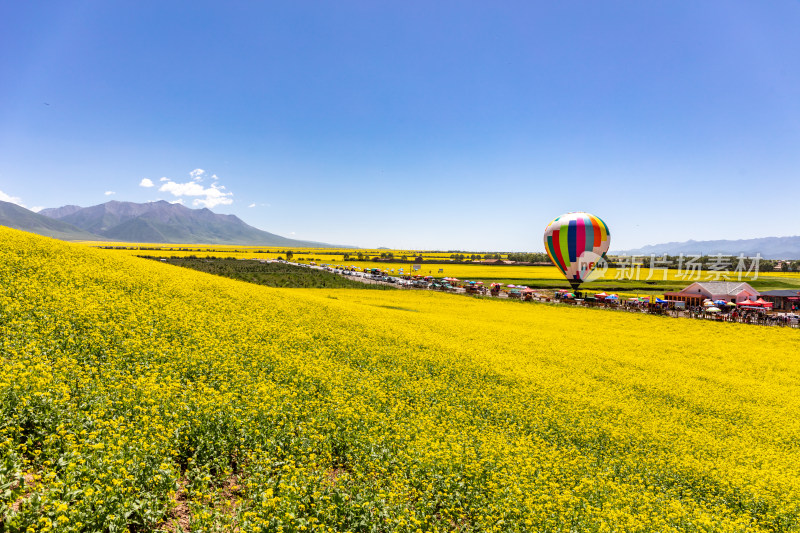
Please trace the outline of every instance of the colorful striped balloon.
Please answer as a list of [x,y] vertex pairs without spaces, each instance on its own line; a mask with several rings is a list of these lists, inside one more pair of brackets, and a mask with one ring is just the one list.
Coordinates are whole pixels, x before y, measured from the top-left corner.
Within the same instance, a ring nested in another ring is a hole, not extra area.
[[606,224],[599,218],[586,212],[575,212],[562,215],[554,220],[546,227],[544,235],[544,245],[553,264],[559,268],[573,287],[575,288],[590,275],[597,265],[597,261],[604,257],[609,248],[610,240],[610,233]]

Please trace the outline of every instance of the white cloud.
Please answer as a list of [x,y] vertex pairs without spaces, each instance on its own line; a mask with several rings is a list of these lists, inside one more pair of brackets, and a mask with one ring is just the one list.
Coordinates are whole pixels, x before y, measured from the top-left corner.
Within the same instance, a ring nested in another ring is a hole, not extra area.
[[[18,205],[21,207],[28,209],[26,205],[22,201],[20,197],[12,196],[0,190],[0,201],[4,201]],[[29,209],[34,212],[38,212],[45,208],[42,206],[35,206]]]
[[104,195],[109,196],[116,194],[115,191],[111,191],[109,190],[104,192]]
[[25,206],[22,202],[21,198],[8,195],[2,191],[0,191],[0,201],[3,201],[13,203],[18,205],[22,207],[26,207]]
[[161,177],[159,181],[163,182],[168,181],[170,180],[166,177]]
[[180,199],[174,200],[168,203],[174,204],[177,204],[184,205],[184,201],[182,198],[178,198]]
[[189,173],[193,180],[183,183],[179,183],[168,179],[162,180],[163,184],[159,187],[159,191],[171,193],[174,197],[194,197],[192,201],[192,206],[201,206],[209,208],[219,205],[229,205],[233,203],[233,193],[226,191],[224,186],[219,185],[215,182],[208,187],[205,187],[199,183],[205,171],[201,169],[195,169]]
[[253,208],[257,206],[255,205],[257,204],[253,203],[249,205],[248,204],[248,208]]
[[148,178],[143,178],[139,184],[140,187],[147,187],[145,188],[153,187],[154,183]]

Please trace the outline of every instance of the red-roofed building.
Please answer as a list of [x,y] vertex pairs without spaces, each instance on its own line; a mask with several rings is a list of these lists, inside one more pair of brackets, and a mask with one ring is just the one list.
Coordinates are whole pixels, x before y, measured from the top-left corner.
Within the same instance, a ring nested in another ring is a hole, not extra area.
[[800,310],[800,291],[793,289],[788,290],[774,290],[761,293],[761,297],[768,302],[773,302],[773,310],[796,311]]

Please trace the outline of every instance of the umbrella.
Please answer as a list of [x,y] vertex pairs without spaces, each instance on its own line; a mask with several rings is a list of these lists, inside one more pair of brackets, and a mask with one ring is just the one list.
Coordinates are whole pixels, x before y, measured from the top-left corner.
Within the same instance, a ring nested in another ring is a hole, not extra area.
[[659,298],[657,296],[656,298],[656,303],[667,303],[667,301]]
[[507,287],[511,288],[515,288],[516,286],[512,284],[508,284],[510,285],[507,285]]
[[706,312],[712,313],[716,313],[720,312],[720,309],[718,307],[712,306],[706,308]]
[[723,300],[715,300],[713,303],[718,306],[723,306],[727,305],[727,301]]
[[595,294],[596,299],[597,298],[605,298],[609,295],[607,293],[603,292]]
[[618,295],[614,294],[607,296],[606,299],[617,299],[619,298]]
[[706,300],[703,302],[703,306],[706,307],[710,307],[714,306],[714,302],[710,300]]
[[725,305],[735,307],[737,304],[736,303],[731,301],[732,302],[729,302]]

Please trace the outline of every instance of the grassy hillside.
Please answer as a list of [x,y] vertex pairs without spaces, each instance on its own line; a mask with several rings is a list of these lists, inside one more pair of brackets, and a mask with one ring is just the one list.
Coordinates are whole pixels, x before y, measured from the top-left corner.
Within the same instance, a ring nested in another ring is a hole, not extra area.
[[0,226],[3,226],[63,240],[71,240],[96,241],[102,238],[64,222],[51,219],[9,202],[0,201]]
[[425,292],[268,288],[0,228],[0,395],[0,530],[11,531],[245,531],[790,531],[800,529],[800,335],[797,331],[468,298]]

